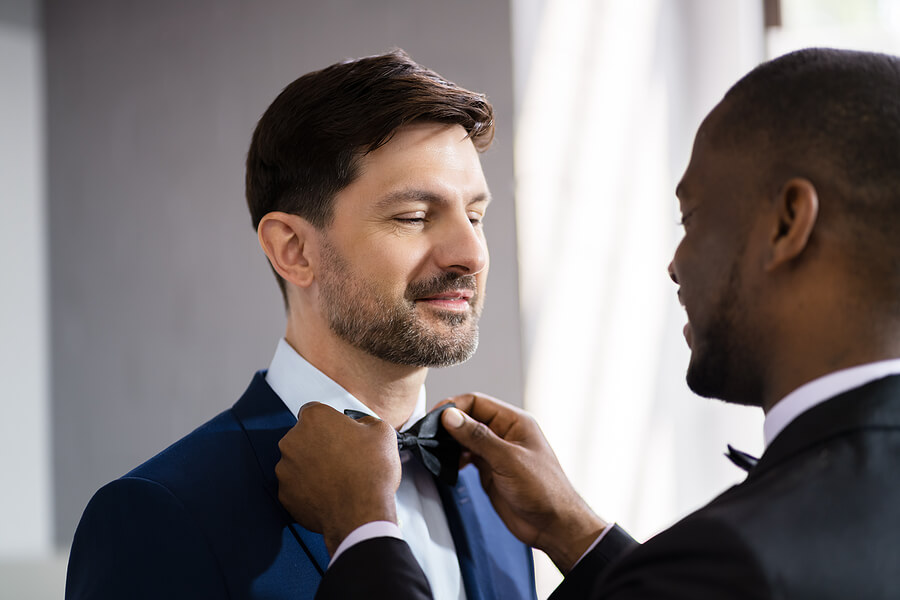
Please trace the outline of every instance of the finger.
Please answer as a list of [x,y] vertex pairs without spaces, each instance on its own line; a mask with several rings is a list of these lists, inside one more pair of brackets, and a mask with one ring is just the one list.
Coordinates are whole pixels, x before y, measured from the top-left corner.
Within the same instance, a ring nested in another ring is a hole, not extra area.
[[502,437],[502,432],[495,427],[495,423],[501,425],[501,429],[508,429],[508,423],[514,421],[517,409],[506,403],[490,396],[478,393],[471,393],[448,398],[442,401],[436,406],[435,410],[451,402],[460,410],[467,413],[477,420],[486,424]]
[[491,463],[502,458],[504,452],[508,451],[510,445],[499,437],[485,424],[475,420],[459,409],[449,408],[443,412],[441,416],[444,427],[459,443],[474,454],[484,458],[487,462]]
[[312,423],[322,424],[323,423],[334,423],[339,420],[346,418],[345,415],[329,405],[314,401],[310,401],[303,405],[298,412],[298,423],[301,423],[304,419]]
[[474,400],[474,394],[470,393],[446,398],[434,406],[433,410],[437,410],[446,404],[453,403],[456,407],[468,413]]
[[311,401],[301,406],[301,407],[297,414],[298,422],[302,420],[304,413],[307,413],[307,415],[314,414],[322,410],[323,404],[315,401]]
[[[522,425],[531,419],[527,412],[493,397],[483,394],[475,393],[460,397],[462,404],[457,406],[476,420],[485,424],[500,437],[508,441],[522,441],[518,439],[512,439],[510,433],[516,425]],[[517,436],[523,432],[517,432]]]
[[374,416],[370,415],[366,415],[358,417],[350,417],[356,422],[363,425],[370,426],[378,424],[383,422],[382,420]]

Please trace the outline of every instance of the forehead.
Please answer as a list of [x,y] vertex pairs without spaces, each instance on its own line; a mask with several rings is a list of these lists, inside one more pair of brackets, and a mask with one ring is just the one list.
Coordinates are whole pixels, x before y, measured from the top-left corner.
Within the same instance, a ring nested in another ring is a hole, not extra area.
[[695,138],[689,163],[676,189],[676,195],[682,203],[695,200],[711,192],[720,194],[727,190],[730,195],[746,187],[758,171],[757,162],[746,144],[738,143],[730,132],[727,112],[727,108],[720,104],[708,115],[699,128]]
[[433,123],[417,123],[399,128],[387,143],[362,157],[359,166],[359,175],[352,185],[387,191],[405,187],[447,187],[462,191],[471,189],[478,193],[483,193],[486,186],[478,152],[462,126]]

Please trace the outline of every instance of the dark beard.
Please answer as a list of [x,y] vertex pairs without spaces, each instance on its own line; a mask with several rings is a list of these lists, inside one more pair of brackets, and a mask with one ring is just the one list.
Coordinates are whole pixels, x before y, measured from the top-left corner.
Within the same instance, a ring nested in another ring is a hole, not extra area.
[[694,332],[692,353],[686,376],[687,385],[695,394],[709,398],[717,398],[731,403],[756,406],[762,406],[761,377],[754,375],[760,373],[751,348],[755,347],[753,333],[746,331],[747,327],[741,327],[743,312],[739,298],[741,283],[738,260],[729,271],[728,284],[714,307],[714,317],[704,332]]
[[324,243],[322,250],[322,258],[325,265],[320,278],[320,292],[324,312],[331,329],[344,340],[378,358],[396,364],[421,367],[437,367],[448,366],[466,361],[474,354],[478,344],[478,319],[480,315],[477,295],[470,299],[470,305],[476,308],[470,313],[437,312],[436,316],[453,329],[448,333],[435,331],[419,318],[415,299],[432,295],[451,289],[465,289],[477,291],[474,276],[445,273],[435,278],[410,284],[402,301],[391,305],[353,275],[349,265],[330,244]]

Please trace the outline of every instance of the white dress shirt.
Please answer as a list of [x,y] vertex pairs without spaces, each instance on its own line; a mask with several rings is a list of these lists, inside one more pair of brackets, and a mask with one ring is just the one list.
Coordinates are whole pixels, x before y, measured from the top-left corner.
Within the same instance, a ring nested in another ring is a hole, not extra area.
[[[399,527],[389,522],[369,523],[357,529],[339,546],[332,560],[358,540],[383,536],[401,537],[407,542],[426,575],[437,600],[466,600],[465,591],[454,544],[440,498],[432,475],[408,451],[401,453],[402,477],[396,496]],[[378,417],[374,412],[303,358],[282,338],[278,345],[266,375],[266,381],[281,399],[292,414],[297,415],[301,407],[308,402],[316,401],[342,412],[346,409],[352,409]],[[423,386],[413,413],[400,430],[405,430],[426,414],[425,390]]]
[[764,426],[764,439],[766,448],[787,425],[801,414],[828,399],[871,382],[891,375],[900,374],[900,359],[891,359],[857,366],[833,372],[809,382],[794,390],[773,406],[765,417]]

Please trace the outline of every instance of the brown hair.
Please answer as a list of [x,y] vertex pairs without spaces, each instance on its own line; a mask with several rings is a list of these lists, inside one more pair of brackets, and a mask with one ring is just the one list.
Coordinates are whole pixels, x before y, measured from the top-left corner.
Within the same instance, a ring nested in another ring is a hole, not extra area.
[[[398,128],[416,122],[436,122],[462,126],[480,152],[491,144],[494,131],[492,107],[484,95],[467,91],[414,61],[403,51],[398,49],[388,53],[342,62],[305,75],[288,85],[271,104],[259,121],[253,135],[246,162],[246,196],[254,229],[267,212],[281,211],[301,216],[317,228],[324,228],[331,222],[334,196],[357,177],[360,157],[387,143]],[[285,282],[276,274],[286,302]]]

